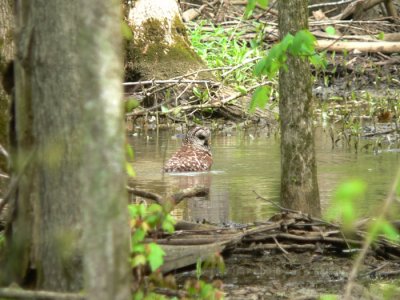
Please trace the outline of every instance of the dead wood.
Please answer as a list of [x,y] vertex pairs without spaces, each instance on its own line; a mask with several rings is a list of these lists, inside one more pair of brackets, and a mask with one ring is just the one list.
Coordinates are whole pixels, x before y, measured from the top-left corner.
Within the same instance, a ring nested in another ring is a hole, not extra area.
[[380,52],[391,53],[400,52],[400,42],[388,42],[384,41],[380,42],[349,42],[337,41],[321,40],[317,40],[316,47],[318,50],[339,51],[348,51],[357,50],[361,52]]
[[209,194],[209,188],[202,186],[197,186],[181,190],[173,194],[168,196],[164,199],[162,196],[155,193],[135,188],[127,186],[128,192],[134,195],[155,201],[159,204],[165,204],[172,201],[172,205],[176,205],[186,198],[197,197],[203,197]]
[[[362,231],[355,232],[351,237],[346,238],[337,225],[317,219],[299,212],[289,212],[285,211],[271,217],[268,223],[257,225],[249,225],[244,228],[237,229],[233,228],[218,228],[200,229],[193,225],[194,230],[181,230],[171,234],[164,234],[162,238],[157,240],[166,253],[165,259],[167,266],[164,271],[195,264],[199,256],[203,258],[212,255],[216,251],[223,252],[229,250],[230,253],[259,254],[267,250],[275,250],[283,252],[292,251],[313,251],[325,253],[342,253],[346,255],[358,250],[363,244],[366,233]],[[378,239],[374,247],[369,250],[370,254],[379,257],[383,256],[387,259],[400,259],[400,245],[387,240],[382,237]],[[183,261],[178,259],[175,250],[184,257]]]
[[67,293],[48,291],[42,291],[26,290],[14,288],[0,288],[0,298],[5,299],[47,299],[52,300],[50,299],[71,300],[82,300],[87,298],[84,295],[76,293]]
[[277,250],[281,248],[285,250],[302,251],[309,251],[316,250],[320,247],[314,244],[287,244],[279,243],[280,247],[276,244],[274,244],[262,243],[264,244],[254,245],[247,248],[238,247],[233,250],[232,249],[232,253],[237,254],[252,254],[256,253],[260,251],[271,250]]

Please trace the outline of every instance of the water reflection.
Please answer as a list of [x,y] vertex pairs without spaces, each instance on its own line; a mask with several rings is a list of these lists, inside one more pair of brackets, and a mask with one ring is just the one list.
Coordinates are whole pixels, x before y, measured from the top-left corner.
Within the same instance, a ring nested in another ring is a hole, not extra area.
[[[174,212],[175,216],[186,220],[197,221],[204,220],[215,223],[224,223],[233,222],[246,223],[258,220],[264,220],[274,212],[274,207],[268,202],[256,199],[253,190],[272,201],[279,201],[280,177],[280,156],[279,152],[280,142],[278,138],[262,133],[250,132],[239,132],[232,136],[221,135],[213,136],[212,145],[214,164],[211,172],[174,175],[161,173],[163,162],[172,155],[181,144],[181,139],[175,138],[176,134],[172,131],[153,132],[141,133],[134,137],[130,137],[129,141],[135,150],[134,168],[137,174],[134,183],[137,187],[158,193],[165,196],[183,188],[199,184],[210,188],[210,193],[208,197],[195,198],[182,202]],[[318,176],[322,206],[325,210],[329,202],[333,192],[339,183],[352,178],[360,178],[366,181],[368,185],[368,193],[362,209],[365,214],[375,211],[381,204],[386,195],[392,180],[399,165],[399,153],[395,151],[382,153],[375,155],[371,152],[356,152],[340,145],[332,150],[330,138],[319,129],[316,136],[316,146],[318,170]]]

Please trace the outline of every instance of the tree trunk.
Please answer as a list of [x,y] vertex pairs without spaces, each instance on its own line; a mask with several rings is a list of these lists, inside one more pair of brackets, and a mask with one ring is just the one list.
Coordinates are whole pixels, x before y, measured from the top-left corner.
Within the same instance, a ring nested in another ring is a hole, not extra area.
[[125,171],[125,138],[123,128],[122,83],[123,72],[122,63],[122,48],[120,0],[103,0],[101,1],[86,1],[79,4],[84,7],[83,17],[90,18],[82,43],[84,43],[82,58],[86,60],[86,67],[82,71],[86,87],[82,92],[84,130],[82,142],[82,153],[84,164],[81,170],[81,185],[83,190],[85,246],[85,264],[88,299],[99,300],[106,300],[113,299],[117,300],[130,299],[129,278],[129,255],[130,235],[127,206],[128,202],[128,195],[125,187],[127,182]]
[[[281,138],[281,193],[282,205],[288,208],[299,210],[316,216],[320,215],[320,207],[314,144],[314,137],[312,121],[312,109],[311,76],[309,64],[307,60],[300,57],[294,57],[288,54],[287,65],[287,70],[280,69],[279,78]],[[281,39],[288,33],[295,34],[298,30],[308,29],[308,0],[279,0],[279,26]]]
[[85,1],[42,0],[28,1],[16,1],[16,45],[17,53],[15,65],[16,79],[16,120],[17,132],[16,175],[19,179],[17,192],[15,196],[15,218],[7,235],[7,281],[42,289],[58,291],[80,291],[83,287],[82,254],[84,259],[87,288],[89,299],[128,299],[129,291],[127,283],[129,239],[127,232],[124,162],[121,99],[121,83],[119,2],[115,0]]
[[200,58],[191,48],[181,16],[179,11],[179,7],[176,0],[138,0],[132,2],[132,6],[127,8],[127,21],[133,32],[133,39],[126,44],[125,72],[125,80],[132,81],[156,79],[167,79],[204,68],[204,64]]
[[[0,84],[0,146],[9,152],[9,137],[10,107],[11,97],[6,91],[4,85],[8,84],[7,80],[12,78],[5,78],[6,75],[12,76],[14,74],[5,74],[8,70],[9,64],[13,57],[14,52],[13,37],[13,27],[14,21],[13,8],[13,1],[9,0],[4,0],[0,2],[0,70],[2,81]],[[7,172],[8,174],[8,162],[6,157],[0,150],[0,174]],[[0,199],[3,196],[7,185],[4,177],[0,177]]]

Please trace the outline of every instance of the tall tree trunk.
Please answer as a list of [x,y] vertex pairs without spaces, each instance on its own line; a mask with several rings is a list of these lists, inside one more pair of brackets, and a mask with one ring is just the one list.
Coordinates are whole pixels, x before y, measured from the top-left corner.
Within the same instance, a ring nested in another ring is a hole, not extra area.
[[[314,144],[314,132],[312,122],[312,109],[311,76],[309,62],[304,58],[288,55],[287,64],[288,70],[281,69],[279,74],[280,110],[281,138],[281,194],[282,204],[286,207],[302,211],[316,216],[320,215],[320,206]],[[295,34],[298,30],[308,29],[308,0],[279,0],[279,26],[281,39],[288,33]]]
[[117,300],[130,299],[129,278],[129,251],[130,237],[128,217],[125,166],[125,140],[123,128],[122,83],[123,72],[122,59],[121,12],[119,0],[104,0],[100,1],[86,1],[81,4],[85,18],[89,18],[87,29],[82,37],[82,55],[86,62],[86,67],[82,70],[86,87],[83,91],[83,112],[84,132],[82,145],[84,164],[81,170],[81,184],[83,188],[85,239],[85,264],[87,288],[89,299],[97,300],[102,299],[106,300],[113,299]]
[[[86,1],[40,0],[21,0],[16,2],[16,45],[17,53],[15,65],[16,77],[16,120],[17,132],[16,175],[19,179],[17,192],[15,196],[15,219],[7,236],[7,280],[21,284],[29,284],[41,289],[59,291],[80,291],[83,287],[83,253],[87,287],[90,299],[128,299],[129,291],[127,283],[129,242],[127,228],[124,163],[121,99],[121,82],[119,0]],[[35,275],[32,282],[27,282],[29,273]]]
[[[6,75],[14,75],[12,74],[6,74],[10,62],[13,58],[14,51],[13,38],[14,15],[13,12],[13,1],[9,0],[4,0],[0,2],[0,70],[2,81],[0,84],[0,146],[9,152],[9,136],[10,108],[11,96],[6,92],[4,85],[8,84],[7,80],[12,80],[12,78],[5,78]],[[8,170],[8,162],[6,157],[0,150],[0,173],[7,172]],[[0,199],[4,194],[7,183],[4,177],[0,177]]]

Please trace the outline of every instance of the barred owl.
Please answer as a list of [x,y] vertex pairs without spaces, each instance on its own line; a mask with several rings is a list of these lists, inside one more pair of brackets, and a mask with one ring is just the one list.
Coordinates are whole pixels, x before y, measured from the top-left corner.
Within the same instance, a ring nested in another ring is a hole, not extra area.
[[165,172],[191,172],[206,171],[210,169],[213,162],[210,147],[210,139],[211,133],[209,129],[204,127],[198,127],[198,126],[188,131],[184,139],[181,147],[167,162],[163,168]]

